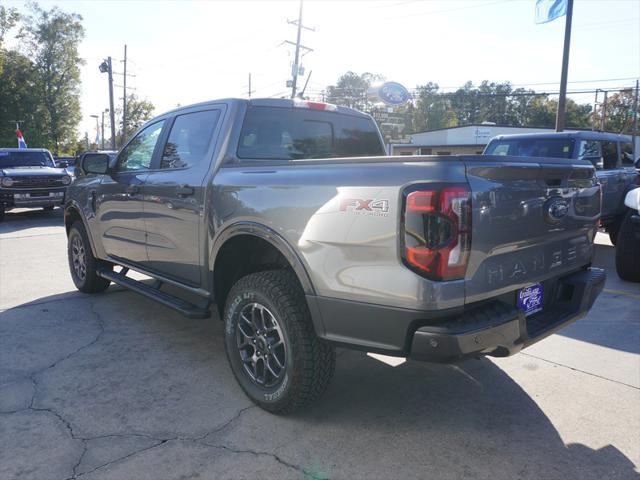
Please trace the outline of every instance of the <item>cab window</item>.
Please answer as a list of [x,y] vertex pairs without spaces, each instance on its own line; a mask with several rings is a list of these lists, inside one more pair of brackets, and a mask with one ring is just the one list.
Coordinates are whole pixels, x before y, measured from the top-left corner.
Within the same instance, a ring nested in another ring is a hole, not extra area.
[[188,167],[196,164],[204,160],[213,136],[214,131],[220,115],[220,110],[210,110],[185,114],[177,116],[173,124],[166,144],[164,148],[160,166],[161,169],[172,169]]
[[164,119],[149,126],[144,129],[134,137],[121,152],[118,157],[117,170],[122,172],[127,171],[133,171],[146,170],[150,168],[151,163],[154,151],[164,124]]

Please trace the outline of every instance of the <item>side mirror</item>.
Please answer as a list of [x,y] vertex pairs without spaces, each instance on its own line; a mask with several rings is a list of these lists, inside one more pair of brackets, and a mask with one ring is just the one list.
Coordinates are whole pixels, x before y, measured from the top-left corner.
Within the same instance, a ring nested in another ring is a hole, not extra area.
[[80,168],[83,173],[88,174],[106,174],[108,170],[110,158],[109,155],[102,153],[89,153],[84,155],[81,162]]
[[59,161],[56,166],[59,168],[67,168],[69,165],[67,161]]

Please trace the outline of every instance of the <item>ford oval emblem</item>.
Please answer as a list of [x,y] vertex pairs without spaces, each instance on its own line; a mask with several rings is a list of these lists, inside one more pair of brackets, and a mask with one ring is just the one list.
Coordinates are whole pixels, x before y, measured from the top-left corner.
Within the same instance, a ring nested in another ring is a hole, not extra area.
[[394,82],[386,82],[380,86],[377,93],[380,100],[386,104],[395,106],[404,104],[409,100],[411,96],[408,90],[401,84]]
[[547,202],[546,207],[546,215],[549,220],[554,223],[558,222],[564,218],[569,212],[569,205],[567,201],[561,198],[552,198]]

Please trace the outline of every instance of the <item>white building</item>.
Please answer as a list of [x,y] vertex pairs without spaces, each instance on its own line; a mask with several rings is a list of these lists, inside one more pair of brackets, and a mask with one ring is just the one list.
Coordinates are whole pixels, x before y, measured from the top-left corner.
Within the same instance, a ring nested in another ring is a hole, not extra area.
[[[483,123],[433,130],[410,135],[412,143],[404,144],[390,144],[390,150],[392,155],[433,155],[468,154],[480,154],[489,141],[497,135],[554,132],[554,128],[530,127],[502,126],[489,123]],[[577,131],[571,129],[565,131]]]

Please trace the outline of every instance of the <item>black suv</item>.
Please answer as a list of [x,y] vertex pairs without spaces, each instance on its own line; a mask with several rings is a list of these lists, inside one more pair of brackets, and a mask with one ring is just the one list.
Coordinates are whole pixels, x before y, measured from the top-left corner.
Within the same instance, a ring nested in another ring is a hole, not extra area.
[[602,203],[601,222],[610,237],[611,241],[615,246],[620,227],[628,209],[624,203],[625,194],[637,185],[638,175],[636,170],[638,160],[634,161],[632,140],[630,136],[603,132],[587,131],[572,131],[574,132],[501,135],[493,138],[485,149],[484,155],[506,155],[536,157],[547,157],[586,160],[590,161],[596,169],[596,174],[602,187]]
[[4,148],[0,151],[0,221],[4,219],[4,211],[14,208],[35,208],[40,207],[50,211],[56,206],[60,206],[64,203],[66,190],[72,179],[66,170],[56,166],[50,152],[45,149],[32,149]]

